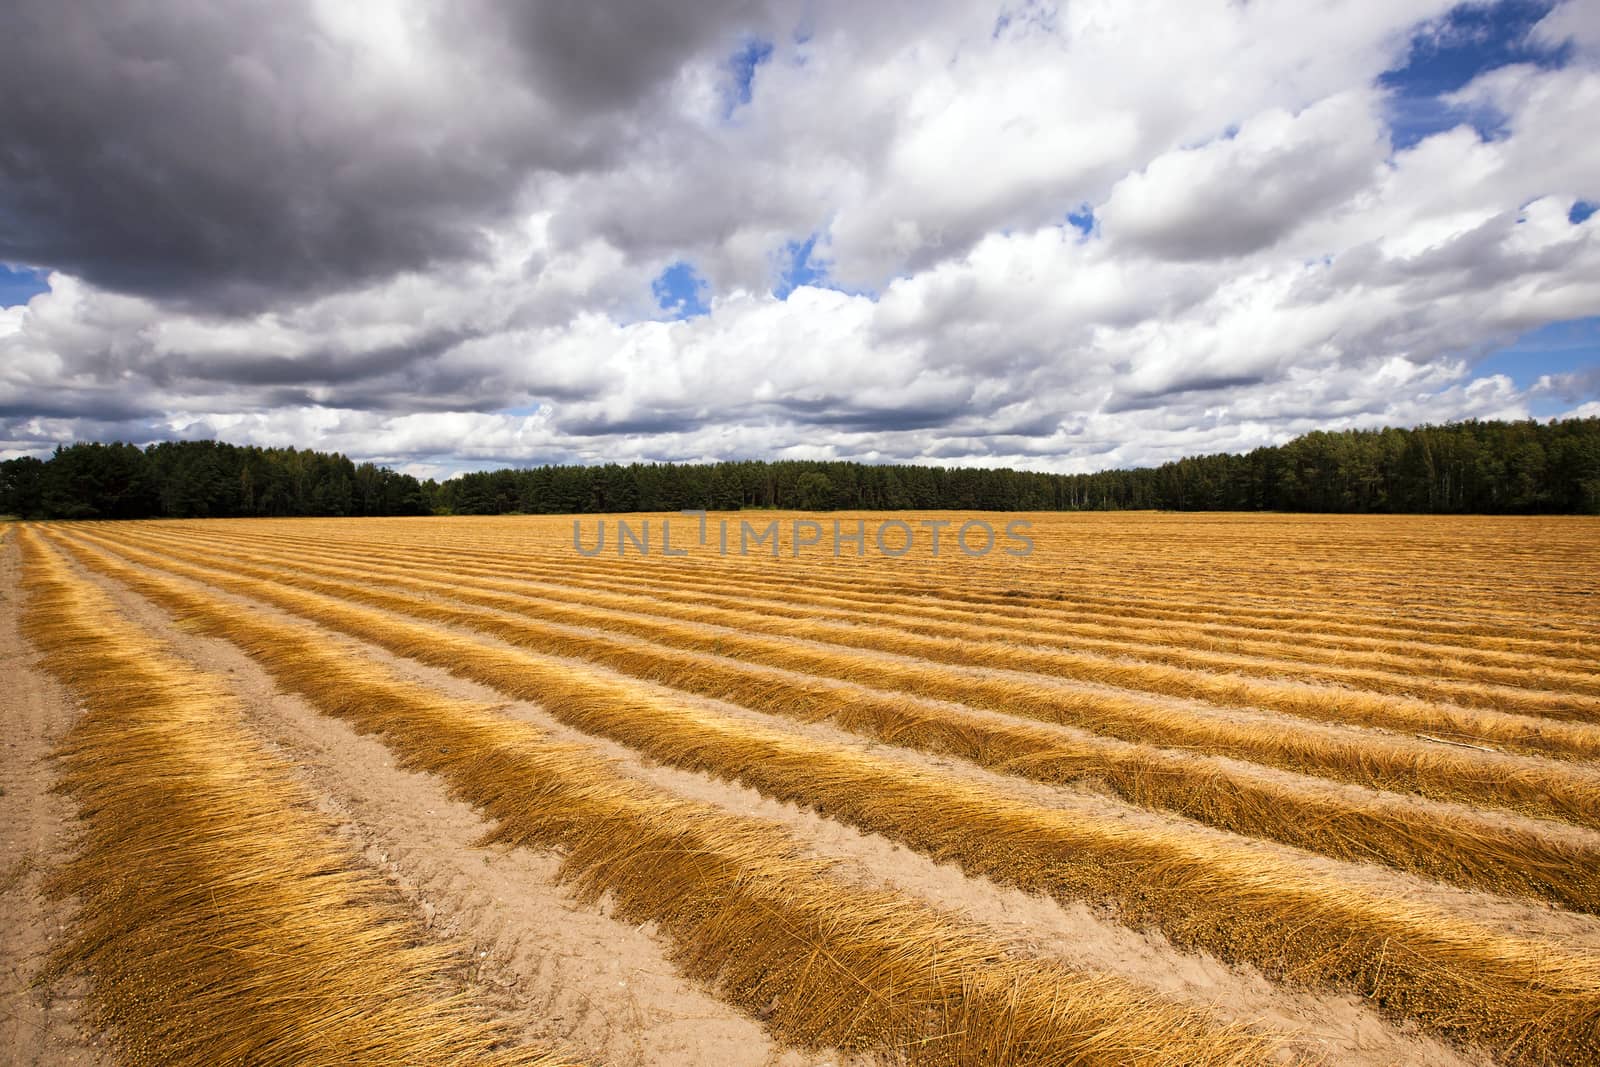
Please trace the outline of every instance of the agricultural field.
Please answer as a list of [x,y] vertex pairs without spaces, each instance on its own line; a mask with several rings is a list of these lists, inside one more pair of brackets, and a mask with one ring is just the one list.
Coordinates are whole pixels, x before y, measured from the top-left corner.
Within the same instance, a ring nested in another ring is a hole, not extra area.
[[1575,1064],[1600,1062],[1600,519],[1250,515],[750,512],[566,517],[244,520],[5,524],[0,550],[5,696],[0,1044],[21,1064],[1249,1064]]

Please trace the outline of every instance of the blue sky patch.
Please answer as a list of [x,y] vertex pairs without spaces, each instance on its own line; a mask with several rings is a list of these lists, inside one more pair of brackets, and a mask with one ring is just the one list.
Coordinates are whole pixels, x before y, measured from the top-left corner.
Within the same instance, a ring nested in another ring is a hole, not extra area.
[[690,263],[680,260],[668,266],[652,283],[652,291],[660,308],[679,320],[709,313],[709,284]]
[[49,291],[45,273],[21,267],[13,268],[0,263],[0,307],[7,307],[26,303],[32,296]]
[[789,240],[780,255],[781,266],[779,279],[772,291],[774,296],[781,300],[786,299],[798,287],[808,285],[819,285],[826,281],[826,265],[812,262],[811,257],[820,234],[813,233],[803,242]]
[[1558,374],[1600,366],[1600,316],[1550,324],[1525,334],[1513,344],[1494,353],[1475,368],[1476,375],[1506,374],[1521,388],[1526,388],[1544,374]]
[[1459,4],[1442,19],[1426,23],[1415,30],[1404,64],[1383,73],[1377,83],[1389,91],[1391,138],[1396,149],[1407,149],[1432,134],[1469,122],[1485,140],[1504,134],[1502,118],[1448,106],[1440,97],[1460,89],[1484,72],[1514,63],[1531,63],[1546,68],[1560,67],[1569,58],[1570,48],[1549,49],[1529,40],[1529,30],[1554,7],[1545,0],[1502,0],[1496,3]]
[[728,67],[732,80],[732,90],[725,104],[724,116],[730,115],[739,107],[750,103],[753,96],[753,82],[757,68],[771,57],[774,51],[772,42],[752,38],[729,58]]
[[1079,231],[1085,238],[1093,234],[1096,223],[1093,207],[1088,204],[1083,204],[1077,209],[1068,213],[1066,219],[1067,223]]
[[1510,130],[1505,116],[1491,108],[1455,106],[1439,98],[1427,97],[1391,97],[1386,108],[1392,146],[1397,151],[1411,148],[1432,135],[1464,125],[1470,125],[1481,141],[1488,142],[1503,139]]
[[1584,222],[1595,213],[1597,207],[1594,203],[1580,199],[1575,201],[1569,211],[1568,218],[1569,223],[1576,225]]

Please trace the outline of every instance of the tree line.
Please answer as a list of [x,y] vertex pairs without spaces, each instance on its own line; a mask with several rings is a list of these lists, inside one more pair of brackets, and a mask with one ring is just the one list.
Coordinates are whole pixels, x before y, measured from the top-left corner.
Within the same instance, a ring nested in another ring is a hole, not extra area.
[[431,513],[431,501],[418,479],[369,463],[356,464],[343,455],[291,448],[265,448],[208,441],[162,442],[143,448],[123,443],[81,443],[58,447],[48,461],[26,456],[0,463],[0,513],[29,517],[75,519],[417,515]]
[[1062,475],[1009,470],[808,461],[552,466],[466,473],[436,484],[336,454],[210,442],[167,442],[141,449],[129,444],[78,444],[60,447],[48,461],[25,457],[0,463],[0,512],[30,517],[75,518],[563,513],[760,508],[903,510],[1213,510],[1381,513],[1600,514],[1600,418],[1509,422],[1473,421],[1405,429],[1312,432],[1289,442],[1244,453],[1189,457],[1155,467]]

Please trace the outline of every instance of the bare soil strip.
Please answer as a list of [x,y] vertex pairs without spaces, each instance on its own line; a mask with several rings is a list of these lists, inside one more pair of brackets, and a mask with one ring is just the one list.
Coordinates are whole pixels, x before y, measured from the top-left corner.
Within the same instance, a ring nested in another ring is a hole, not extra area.
[[54,775],[49,756],[76,720],[77,710],[55,682],[34,666],[37,656],[18,631],[22,595],[16,539],[0,533],[0,672],[7,680],[0,692],[0,857],[0,988],[0,1045],[18,1067],[99,1067],[110,1062],[100,1036],[84,1017],[82,982],[41,983],[46,961],[71,919],[71,902],[44,894],[44,885],[69,850],[75,813],[69,800],[52,791]]
[[[904,656],[951,667],[979,667],[1017,672],[1019,682],[1070,680],[1134,694],[1186,698],[1224,707],[1251,707],[1319,721],[1388,727],[1480,741],[1509,749],[1578,758],[1600,758],[1600,701],[1558,695],[1531,708],[1502,711],[1457,706],[1332,686],[1249,678],[1061,650],[1046,650],[909,633],[878,625],[777,618],[761,611],[654,603],[645,608],[639,597],[550,588],[529,592],[525,584],[465,579],[447,572],[450,582],[416,577],[414,568],[313,563],[306,553],[233,553],[231,558],[281,567],[289,559],[299,571],[331,579],[371,578],[389,587],[445,596],[463,603],[510,611],[535,611],[546,619],[613,630],[687,648],[722,646],[745,661],[790,665],[808,649],[819,665],[839,649]],[[698,628],[698,637],[685,633],[688,624]],[[523,590],[507,593],[505,587],[520,584]]]
[[[777,1047],[758,1023],[677,974],[665,948],[649,927],[614,919],[606,901],[581,902],[559,885],[560,858],[551,853],[484,845],[494,829],[465,803],[450,796],[439,777],[400,766],[381,741],[279,689],[262,667],[229,642],[183,629],[153,603],[91,572],[86,572],[129,618],[155,633],[195,668],[227,679],[229,691],[242,701],[248,724],[273,751],[293,761],[298,776],[367,861],[397,886],[432,931],[469,946],[477,986],[488,991],[499,1014],[512,1020],[527,1040],[553,1037],[597,1064],[673,1067],[800,1067],[842,1063],[836,1049],[815,1056]],[[316,638],[330,649],[342,648],[339,637],[324,633]]]
[[[790,553],[788,514],[708,516],[711,544],[681,544],[695,521],[672,517],[681,559],[615,553],[615,527],[669,516],[605,517],[613,536],[603,557],[574,552],[572,518],[212,521],[0,526],[30,562],[28,625],[87,708],[50,700],[54,681],[23,669],[0,816],[14,815],[27,856],[0,890],[21,909],[0,923],[26,940],[6,961],[32,1019],[0,1017],[33,1064],[157,1049],[180,1062],[537,1062],[558,1045],[591,1062],[749,1065],[1090,1062],[1539,1064],[1600,1061],[1600,667],[1600,537],[1592,520],[1129,515],[1033,516],[1034,556],[973,555],[925,553]],[[746,521],[781,532],[752,556],[717,552],[716,527]],[[132,856],[139,878],[106,878]],[[60,760],[37,762],[55,730]],[[946,524],[1006,516],[943,513]]]
[[562,851],[564,876],[591,895],[612,894],[619,916],[654,920],[675,945],[674,960],[684,973],[713,983],[721,997],[765,1018],[769,1027],[800,1048],[827,1045],[897,1053],[917,1062],[1131,1061],[1157,1049],[1163,1061],[1213,1063],[1257,1062],[1267,1049],[1260,1038],[1214,1025],[1199,1013],[1156,1000],[1118,980],[1013,954],[983,933],[897,896],[855,888],[797,852],[789,837],[767,823],[731,816],[642,787],[577,748],[555,744],[527,725],[408,687],[369,666],[318,653],[314,642],[226,613],[215,613],[206,624],[258,629],[248,648],[280,681],[323,707],[380,734],[413,766],[442,775],[455,791],[495,817],[497,841]]
[[[1593,628],[1551,594],[1593,594],[1592,588],[1555,589],[1551,565],[1577,576],[1600,561],[1578,523],[1472,520],[1486,538],[1482,545],[1452,537],[1447,545],[1434,538],[1441,522],[1381,519],[1394,533],[1379,544],[1336,542],[1312,557],[1278,539],[1304,517],[1262,524],[1259,516],[1224,516],[1219,522],[1234,526],[1260,524],[1260,539],[1195,544],[1183,539],[1155,544],[1138,537],[1138,527],[1155,517],[1077,516],[1034,533],[1039,549],[1027,559],[961,560],[962,581],[952,583],[947,562],[809,554],[803,561],[783,556],[758,561],[778,582],[840,591],[1039,614],[1044,619],[1088,609],[1110,610],[1120,619],[1148,618],[1204,625],[1243,625],[1277,635],[1452,643],[1493,653],[1544,654],[1591,664],[1600,650]],[[516,561],[572,556],[570,520],[470,519],[456,519],[450,537],[452,553]],[[372,546],[415,545],[416,519],[379,523],[394,535],[354,537],[338,520],[299,523],[289,541],[314,532],[318,542]],[[691,549],[692,565],[711,585],[750,579],[750,561]],[[1513,560],[1526,544],[1530,524],[1546,535],[1570,528],[1585,551],[1552,552],[1553,536],[1527,555],[1524,583],[1512,582]],[[1365,568],[1389,568],[1394,576],[1371,583],[1348,563],[1354,557]],[[882,515],[839,515],[845,525],[882,519]],[[1198,520],[1189,516],[1155,520],[1191,529]],[[643,519],[684,521],[680,516],[622,516],[635,524]],[[615,560],[660,568],[668,563],[658,556],[648,561]],[[1477,552],[1480,566],[1467,562],[1462,553]],[[1497,622],[1496,603],[1512,604]],[[150,523],[148,528],[180,529],[172,524]],[[1276,572],[1289,574],[1288,587]]]
[[[409,574],[448,575],[481,588],[544,594],[583,590],[597,595],[627,595],[636,606],[641,593],[662,604],[761,612],[769,617],[880,625],[928,637],[1018,645],[1037,650],[1090,651],[1119,661],[1185,667],[1278,680],[1292,674],[1297,680],[1342,685],[1367,691],[1565,718],[1600,719],[1600,675],[1548,665],[1523,656],[1504,666],[1469,663],[1436,655],[1424,659],[1375,650],[1362,654],[1292,644],[1284,640],[1221,641],[1191,629],[1173,632],[1143,630],[1124,621],[1049,621],[1031,613],[1016,620],[971,612],[960,614],[903,601],[884,607],[853,597],[830,596],[801,586],[789,586],[779,596],[770,584],[727,582],[707,590],[702,576],[677,576],[619,561],[530,560],[515,564],[468,560],[436,550],[398,547],[375,558],[326,545],[293,547],[298,557],[343,566],[406,566]],[[270,538],[249,539],[264,550],[284,547]]]
[[[574,731],[531,702],[505,705],[495,692],[290,617],[261,604],[209,592],[206,597],[295,626],[344,660],[369,662],[447,696],[525,719],[561,740],[582,744],[615,761],[629,775],[679,797],[712,805],[729,814],[760,818],[786,827],[812,856],[838,865],[853,879],[962,913],[1014,941],[1078,967],[1107,972],[1231,1019],[1283,1030],[1287,1049],[1308,1058],[1379,1067],[1401,1062],[1444,1066],[1483,1062],[1478,1054],[1453,1050],[1435,1039],[1405,1033],[1357,997],[1305,993],[1272,983],[1252,969],[1231,968],[1210,957],[1177,952],[1158,934],[1136,933],[1082,905],[1068,906],[996,885],[806,810],[709,775],[642,761],[631,749]],[[300,763],[359,812],[363,832],[394,862],[448,870],[449,884],[434,876],[430,903],[468,924],[474,943],[490,944],[490,959],[515,962],[527,953],[515,946],[548,941],[589,909],[567,900],[556,909],[555,928],[517,935],[530,913],[549,904],[508,883],[505,874],[526,852],[473,849],[469,835],[452,835],[468,856],[460,860],[428,838],[436,814],[466,810],[429,778],[387,767],[382,747],[336,719],[322,717],[303,699],[279,693],[261,667],[230,643],[202,636],[174,635],[179,650],[200,663],[231,674],[234,688],[244,690],[262,726],[291,747]],[[801,1062],[800,1053],[774,1051],[753,1024],[699,993],[700,1005],[673,1005],[685,987],[663,957],[656,963],[625,962],[626,988],[572,974],[551,994],[569,1004],[580,995],[592,1010],[579,1013],[583,1021],[611,1038],[603,1048],[580,1032],[557,1032],[594,1056],[605,1050],[607,1062],[664,1064],[743,1063]],[[648,941],[641,932],[612,923],[579,951],[606,978],[619,972],[611,959],[622,934]],[[99,579],[116,600],[148,625],[171,626],[167,614],[122,585]],[[479,852],[492,857],[497,894],[513,896],[511,907],[496,907],[481,890],[462,908],[458,886],[480,883]],[[664,979],[679,986],[665,1005],[648,997]],[[510,973],[525,999],[539,999],[524,972]],[[649,1057],[638,1060],[637,1034]],[[540,1017],[566,1016],[547,1007]]]
[[[864,699],[859,686],[975,705],[986,710],[1070,725],[1123,740],[1196,750],[1396,792],[1418,792],[1438,799],[1488,805],[1600,827],[1600,774],[1578,765],[1420,742],[1382,733],[1344,730],[1257,715],[1215,713],[1013,680],[1002,674],[978,674],[902,659],[840,651],[784,650],[781,644],[758,666],[741,658],[750,642],[739,637],[699,636],[681,627],[670,647],[544,620],[540,617],[456,603],[452,597],[391,593],[365,585],[299,575],[290,564],[274,569],[207,559],[211,574],[231,573],[279,585],[292,573],[297,587],[433,621],[475,629],[539,652],[585,659],[644,678],[765,710],[782,707],[800,718],[829,718],[855,728],[859,724],[904,720],[906,711],[893,699]],[[175,549],[152,554],[75,529],[75,535],[132,559],[170,568],[198,558]],[[807,685],[791,685],[768,668],[819,672],[827,676]],[[1020,767],[1043,753],[1025,746],[1008,754]],[[963,730],[940,730],[954,740]]]
[[446,949],[424,941],[403,905],[350,855],[325,818],[315,814],[282,762],[263,750],[240,727],[236,706],[213,678],[181,663],[25,533],[20,541],[27,570],[22,632],[45,653],[42,663],[84,702],[85,710],[61,745],[62,787],[80,803],[85,818],[76,853],[53,878],[52,891],[78,896],[80,907],[45,973],[85,976],[96,1024],[110,1032],[122,1057],[199,1065],[227,1062],[503,1064],[553,1067],[558,1061],[537,1048],[513,1045],[507,1028],[467,997]]
[[[762,791],[805,801],[868,828],[905,837],[918,847],[960,857],[967,868],[1012,881],[1038,868],[1028,854],[1006,845],[1073,833],[1074,864],[1045,866],[1069,895],[1119,893],[1119,887],[1138,887],[1115,898],[1133,921],[1159,923],[1176,940],[1259,960],[1286,977],[1341,974],[1391,1007],[1448,1033],[1473,1033],[1516,1056],[1540,1056],[1558,1047],[1576,1051],[1592,1040],[1595,1012],[1600,1012],[1600,967],[1580,956],[1561,960],[1550,946],[1516,945],[1414,905],[1362,900],[1356,889],[1308,881],[1306,875],[1261,867],[1257,856],[1234,868],[1223,850],[1181,859],[1177,852],[1199,846],[1195,840],[1095,830],[1087,825],[1025,825],[1042,814],[1007,805],[1003,797],[976,794],[964,799],[960,785],[904,779],[903,772],[859,758],[804,749],[790,761],[767,740],[725,735],[719,746],[766,746],[746,767],[767,769]],[[235,579],[222,583],[402,652],[482,679],[513,695],[533,697],[558,714],[564,685],[587,716],[586,729],[638,703],[623,693],[602,697],[560,665],[547,669],[536,658],[503,654],[315,594],[290,591],[258,580]],[[1262,954],[1292,917],[1297,930],[1295,960]],[[655,744],[676,744],[667,725],[687,715],[656,717]],[[1202,875],[1210,894],[1199,894],[1187,871]],[[335,667],[331,662],[318,668],[318,686]],[[1545,1033],[1529,1029],[1532,1017],[1545,1021]],[[223,615],[216,625],[246,626]],[[1551,999],[1539,1008],[1528,997]],[[264,637],[252,651],[264,656]]]

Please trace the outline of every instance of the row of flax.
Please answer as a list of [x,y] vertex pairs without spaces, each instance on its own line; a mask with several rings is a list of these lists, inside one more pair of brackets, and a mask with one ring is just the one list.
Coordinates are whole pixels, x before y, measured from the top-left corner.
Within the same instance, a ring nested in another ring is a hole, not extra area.
[[[1563,683],[1560,691],[1533,690],[1495,683],[1440,680],[1366,670],[1323,668],[1321,673],[1297,669],[1294,683],[1283,683],[1284,665],[1238,657],[1209,657],[1181,649],[1152,650],[1114,640],[1099,640],[1100,655],[1083,652],[1097,643],[1076,635],[1055,640],[1041,627],[998,635],[956,631],[939,634],[922,625],[915,632],[875,622],[865,614],[819,610],[797,589],[787,609],[735,595],[719,598],[713,586],[688,605],[652,596],[653,615],[727,628],[745,637],[757,634],[915,657],[933,663],[998,668],[1160,696],[1263,709],[1315,720],[1446,733],[1532,751],[1590,757],[1600,754],[1600,727],[1585,724],[1600,723],[1600,696],[1572,689],[1594,687],[1594,674],[1570,671],[1551,681]],[[524,578],[516,583],[524,594],[602,612],[637,613],[641,597],[636,589],[601,590],[592,584],[567,589],[561,582],[533,583]],[[355,568],[396,571],[402,560],[363,566],[350,558],[304,546],[292,551],[308,565],[320,558],[335,574]],[[470,581],[458,564],[434,562],[429,569]]]
[[423,940],[420,925],[377,875],[360,866],[286,766],[249,736],[235,701],[216,680],[185,665],[144,631],[118,616],[109,601],[25,535],[20,541],[26,564],[23,633],[43,652],[42,665],[81,702],[81,713],[59,749],[59,785],[76,803],[82,818],[72,857],[52,876],[50,890],[74,903],[71,926],[46,965],[45,979],[78,973],[88,980],[94,1021],[112,1034],[122,1063],[210,1066],[226,1063],[322,1065],[416,1063],[556,1067],[557,1059],[512,1041],[513,1035],[464,995],[458,960]]
[[[669,942],[677,967],[755,1015],[791,1045],[858,1050],[918,1064],[1146,1063],[1240,1064],[1266,1062],[1274,1046],[1269,1039],[1151,996],[1119,979],[1020,953],[977,927],[897,895],[870,889],[836,875],[828,863],[807,857],[795,839],[772,825],[671,796],[622,774],[609,762],[488,706],[449,698],[406,681],[310,627],[273,622],[209,595],[83,554],[86,560],[182,618],[189,627],[237,642],[285,688],[388,744],[403,766],[437,775],[454,796],[475,806],[493,825],[484,842],[554,851],[562,857],[561,875],[581,897],[609,896],[614,914],[628,923],[653,922]],[[241,961],[272,949],[241,935],[205,963],[226,973],[249,973]],[[159,917],[181,929],[205,917],[173,900]],[[448,1062],[430,1055],[382,1058],[354,1054],[340,1062]],[[44,592],[56,603],[73,592],[60,587]],[[182,838],[186,826],[171,823],[162,832]],[[327,937],[358,955],[364,945]],[[233,814],[223,808],[214,817],[226,824]],[[321,976],[301,976],[312,989]],[[352,966],[352,981],[369,978]]]
[[[1556,540],[1556,531],[1521,518],[1516,544],[1488,549],[1472,576],[1463,571],[1461,538],[1451,540],[1447,580],[1429,582],[1420,565],[1439,561],[1438,547],[1407,554],[1398,543],[1347,548],[1353,555],[1320,557],[1305,572],[1314,582],[1301,590],[1275,589],[1271,574],[1290,546],[1268,543],[1238,561],[1209,552],[1183,553],[1181,544],[1130,545],[1124,554],[1080,560],[1068,544],[1042,542],[1029,560],[1005,556],[999,568],[957,555],[854,558],[807,554],[800,558],[706,554],[692,548],[688,565],[710,584],[727,580],[775,578],[781,585],[860,592],[1040,613],[1102,611],[1117,617],[1248,626],[1270,635],[1389,640],[1592,659],[1600,642],[1583,613],[1550,602],[1547,569],[1580,574],[1597,556],[1587,544],[1583,553],[1544,551],[1539,539]],[[519,563],[571,553],[571,518],[456,521],[446,537],[453,553]],[[406,549],[437,538],[439,525],[400,519],[354,533],[346,523],[309,521],[297,525],[253,524],[250,533],[296,540],[312,530],[316,542]],[[1513,594],[1508,607],[1462,593],[1468,577],[1493,581],[1497,592]],[[1156,582],[1141,564],[1157,549],[1175,558],[1178,572]],[[1534,548],[1538,573],[1517,578],[1506,569],[1515,548]],[[1389,570],[1375,596],[1361,594],[1361,574],[1379,569]],[[665,560],[604,556],[603,563],[663,565]]]
[[[698,652],[615,638],[532,614],[474,607],[444,592],[425,600],[364,584],[306,577],[297,572],[296,587],[437,622],[476,629],[530,650],[585,660],[647,680],[768,712],[836,726],[923,751],[965,757],[990,768],[1054,784],[1088,780],[1142,806],[1158,807],[1227,829],[1313,849],[1343,859],[1379,859],[1401,869],[1497,891],[1534,894],[1579,910],[1595,911],[1600,902],[1593,846],[1571,844],[1535,828],[1458,807],[1422,809],[1400,796],[1303,787],[1225,762],[1131,741],[1158,741],[1361,785],[1416,791],[1444,800],[1496,806],[1600,827],[1600,782],[1551,761],[1513,760],[1469,751],[1271,723],[1199,718],[1179,710],[1153,708],[1140,718],[1105,725],[1110,714],[1094,695],[1032,687],[1012,680],[945,678],[897,662],[874,662],[841,652],[831,679],[793,674],[794,664],[755,665],[704,648]],[[1012,716],[985,716],[892,691],[891,681],[918,681],[925,694],[1105,731],[1111,738],[1035,727]],[[281,581],[281,571],[230,563],[230,572],[270,583]],[[118,549],[154,564],[166,559],[123,545]],[[698,631],[681,626],[683,641],[706,640]]]
[[[450,581],[416,578],[416,567],[365,565],[339,559],[317,564],[315,549],[273,554],[240,552],[236,547],[229,556],[274,565],[291,558],[304,572],[337,581],[372,575],[388,585],[443,595],[468,603],[516,610],[536,607],[543,619],[627,634],[680,647],[712,651],[750,662],[838,676],[840,665],[850,665],[849,680],[953,700],[952,690],[966,691],[965,702],[1016,712],[1043,703],[1060,708],[1056,715],[1096,713],[1100,724],[1082,723],[1104,733],[1114,721],[1133,719],[1148,734],[1151,718],[1173,717],[1174,697],[1198,700],[1196,688],[1208,689],[1217,708],[1247,708],[1328,723],[1420,731],[1490,742],[1512,751],[1576,760],[1600,757],[1600,724],[1561,720],[1582,712],[1576,703],[1554,718],[1465,708],[1366,694],[1342,688],[1259,683],[1196,672],[1107,661],[1102,673],[1072,679],[1057,662],[1062,657],[1012,645],[937,640],[884,627],[776,619],[763,612],[675,606],[633,595],[600,595],[551,587],[533,590],[528,583],[476,579],[444,570]],[[1121,687],[1131,670],[1179,678],[1171,693],[1133,692]],[[1249,703],[1245,697],[1267,690],[1286,695],[1283,700]],[[1006,669],[1006,674],[974,678],[971,667]],[[1020,699],[1020,689],[1033,688],[1032,700]],[[169,541],[167,545],[180,551],[195,548]],[[1060,683],[1093,681],[1088,687]]]
[[[1401,655],[1391,642],[1358,650],[1295,642],[1276,635],[1218,636],[1198,627],[1157,628],[1116,622],[1114,612],[1105,611],[1099,619],[1081,611],[1066,619],[1026,610],[1018,617],[929,605],[926,598],[891,599],[860,590],[844,597],[797,584],[779,589],[752,574],[709,582],[699,571],[646,566],[629,561],[552,558],[523,562],[464,560],[452,553],[420,547],[389,549],[378,558],[389,564],[405,562],[464,576],[521,579],[535,584],[637,596],[643,593],[663,602],[760,612],[782,618],[903,626],[912,621],[918,634],[967,642],[988,641],[1094,652],[1104,657],[1278,679],[1291,669],[1298,680],[1487,708],[1582,719],[1586,708],[1600,719],[1600,678],[1573,661],[1534,656],[1432,647]],[[366,561],[359,555],[319,545],[318,557],[346,563]]]
[[[246,544],[306,551],[346,562],[400,562],[477,577],[511,577],[603,591],[642,593],[670,602],[753,608],[782,617],[914,624],[919,633],[958,638],[1021,642],[1049,647],[1095,648],[1113,656],[1196,667],[1282,673],[1289,664],[1300,678],[1327,669],[1326,680],[1355,680],[1383,692],[1420,693],[1415,684],[1443,683],[1442,698],[1495,707],[1520,695],[1496,692],[1493,687],[1600,695],[1600,683],[1582,649],[1558,645],[1546,656],[1525,649],[1499,650],[1408,640],[1386,622],[1373,624],[1371,637],[1282,632],[1275,626],[1253,627],[1175,619],[1142,619],[1123,615],[1119,608],[1069,592],[1046,604],[980,603],[891,594],[854,582],[843,588],[825,580],[775,585],[758,572],[661,567],[659,561],[495,554],[404,543],[336,542],[308,546],[301,537],[234,530],[227,539],[228,548]],[[190,543],[218,543],[215,533],[189,532]],[[1489,690],[1475,693],[1470,683],[1482,683]]]
[[[1187,831],[1133,827],[1113,818],[1032,805],[1000,791],[944,775],[908,773],[907,765],[671,702],[653,689],[573,671],[569,662],[418,622],[440,606],[412,600],[412,619],[307,589],[323,585],[288,570],[253,578],[249,566],[206,567],[108,544],[117,555],[271,604],[320,625],[531,701],[581,731],[612,737],[667,763],[740,781],[1009,885],[1111,906],[1131,925],[1157,927],[1176,943],[1255,965],[1286,980],[1349,987],[1441,1034],[1487,1044],[1511,1059],[1570,1061],[1594,1055],[1600,1016],[1600,962],[1552,944],[1477,927],[1443,911],[1311,871],[1287,860]],[[73,546],[86,562],[191,617],[202,610],[207,596],[117,562],[76,534]],[[213,602],[207,624],[246,642],[238,627],[266,625]],[[1525,862],[1513,848],[1502,858],[1509,867]],[[271,648],[258,642],[247,646],[265,661]],[[458,759],[475,760],[470,745]]]

